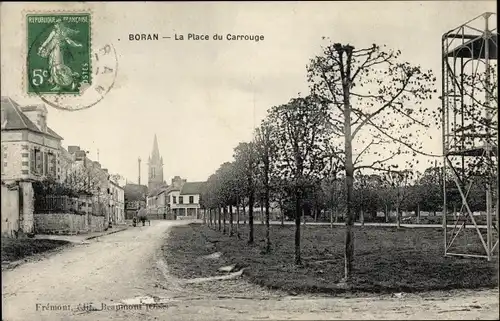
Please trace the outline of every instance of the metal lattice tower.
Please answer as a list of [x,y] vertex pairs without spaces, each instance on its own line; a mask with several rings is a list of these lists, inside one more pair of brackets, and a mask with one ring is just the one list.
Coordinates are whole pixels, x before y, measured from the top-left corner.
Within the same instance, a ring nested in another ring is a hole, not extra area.
[[[497,41],[496,14],[487,12],[444,34],[442,38],[442,120],[443,142],[443,209],[445,255],[480,257],[491,260],[498,248],[498,173],[497,169],[498,141],[498,85],[496,73],[497,67]],[[459,234],[463,234],[468,223],[472,226],[474,233],[481,243],[481,253],[467,253],[456,245]],[[486,226],[481,226],[477,221],[470,204],[478,200],[471,198],[470,192],[478,186],[485,191],[486,205]],[[454,228],[448,228],[446,218],[450,208],[446,197],[451,193],[459,194],[461,201],[460,209],[454,219]],[[447,183],[451,177],[455,184]]]

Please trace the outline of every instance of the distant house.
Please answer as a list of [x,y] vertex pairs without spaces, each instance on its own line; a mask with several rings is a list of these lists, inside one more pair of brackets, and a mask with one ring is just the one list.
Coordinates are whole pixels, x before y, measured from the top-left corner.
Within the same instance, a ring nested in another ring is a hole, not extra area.
[[146,199],[148,191],[148,187],[144,185],[134,184],[127,183],[123,188],[124,189],[125,207],[125,219],[132,219],[141,204],[146,205]]
[[167,192],[167,206],[170,212],[176,217],[181,218],[185,217],[194,218],[200,218],[200,202],[202,190],[205,182],[186,182],[186,180],[182,180],[178,175],[172,180],[172,184],[170,188]]
[[1,146],[2,148],[1,177],[5,182],[24,180],[41,180],[48,177],[56,179],[60,179],[60,170],[59,165],[60,149],[62,138],[47,125],[47,110],[44,105],[28,106],[21,107],[15,101],[8,97],[1,97]]
[[169,192],[169,187],[164,187],[155,190],[148,194],[147,201],[147,211],[150,218],[166,218],[167,212],[168,212],[167,207],[167,199],[166,201],[168,190]]
[[170,219],[175,218],[182,218],[186,217],[191,218],[201,218],[200,207],[201,192],[204,182],[187,182],[186,179],[182,179],[178,176],[175,176],[172,180],[171,185],[157,189],[149,194],[147,198],[147,206],[148,214],[153,218],[166,218]]

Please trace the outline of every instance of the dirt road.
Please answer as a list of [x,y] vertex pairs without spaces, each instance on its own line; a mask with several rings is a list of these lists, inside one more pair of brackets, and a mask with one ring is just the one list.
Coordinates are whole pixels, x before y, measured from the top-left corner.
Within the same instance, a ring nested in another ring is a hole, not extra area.
[[6,321],[21,320],[160,320],[260,319],[424,319],[498,319],[498,290],[458,292],[445,297],[407,295],[400,297],[350,299],[310,297],[292,297],[273,294],[249,284],[242,280],[216,281],[207,284],[189,285],[170,276],[160,251],[170,226],[187,222],[156,221],[150,226],[133,228],[125,231],[95,239],[85,244],[76,245],[41,261],[27,263],[12,270],[2,272],[3,290],[2,319]]

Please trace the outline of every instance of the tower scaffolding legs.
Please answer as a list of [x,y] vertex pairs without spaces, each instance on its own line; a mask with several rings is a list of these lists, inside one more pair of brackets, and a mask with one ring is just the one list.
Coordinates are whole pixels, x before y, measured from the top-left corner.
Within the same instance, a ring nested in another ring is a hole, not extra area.
[[[497,31],[489,25],[489,19],[497,14],[487,12],[444,34],[442,38],[442,115],[443,153],[443,208],[444,250],[445,256],[460,256],[485,258],[489,261],[493,259],[499,246],[499,212],[498,185],[492,182],[498,182],[497,162],[498,158],[498,122],[493,126],[498,104],[491,90],[492,71],[491,64],[497,62]],[[483,249],[482,253],[467,253],[452,247],[457,241],[458,234],[467,232],[467,222],[471,223]],[[472,197],[477,198],[477,191],[484,192],[485,201],[486,225],[478,222],[474,214],[485,203],[471,203]],[[455,218],[455,223],[450,237],[447,222],[448,206],[457,206],[456,202],[461,202],[459,215]],[[459,200],[450,193],[452,189],[458,191]],[[484,66],[484,74],[478,66]],[[470,70],[465,68],[470,61]],[[450,184],[449,178],[453,179],[454,184]],[[482,85],[486,87],[477,88]]]

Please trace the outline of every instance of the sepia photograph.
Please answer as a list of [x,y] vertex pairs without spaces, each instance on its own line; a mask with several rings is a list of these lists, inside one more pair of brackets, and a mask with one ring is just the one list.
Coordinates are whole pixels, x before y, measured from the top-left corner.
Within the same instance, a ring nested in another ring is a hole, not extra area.
[[0,3],[1,208],[2,321],[131,320],[439,320],[444,319],[499,320],[499,261],[497,1],[322,1],[4,2]]

